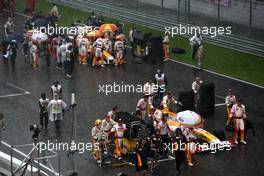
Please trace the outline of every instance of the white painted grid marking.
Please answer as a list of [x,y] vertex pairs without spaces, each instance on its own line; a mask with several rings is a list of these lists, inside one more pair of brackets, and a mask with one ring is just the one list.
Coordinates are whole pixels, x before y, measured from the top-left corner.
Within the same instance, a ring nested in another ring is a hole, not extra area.
[[0,96],[0,98],[15,97],[16,96],[27,95],[32,94],[30,92],[24,89],[13,84],[9,82],[6,83],[6,84],[19,90],[23,92],[23,93],[9,94]]

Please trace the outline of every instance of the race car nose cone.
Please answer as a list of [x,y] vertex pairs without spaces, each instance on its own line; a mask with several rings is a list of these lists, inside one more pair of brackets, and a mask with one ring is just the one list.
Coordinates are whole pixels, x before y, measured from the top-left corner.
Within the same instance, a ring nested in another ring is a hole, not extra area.
[[179,112],[176,117],[176,120],[182,124],[185,125],[191,126],[195,126],[201,124],[202,119],[201,116],[194,112],[189,110],[187,110],[185,111]]

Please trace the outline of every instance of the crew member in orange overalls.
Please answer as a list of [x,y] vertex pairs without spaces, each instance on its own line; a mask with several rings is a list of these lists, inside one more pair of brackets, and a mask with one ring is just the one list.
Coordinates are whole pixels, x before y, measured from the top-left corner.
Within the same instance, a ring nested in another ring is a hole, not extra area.
[[95,160],[99,161],[99,143],[98,143],[100,139],[102,136],[102,130],[101,126],[102,122],[100,119],[97,119],[95,122],[94,128],[93,126],[91,133],[92,131],[92,135],[93,151],[93,156]]
[[120,64],[121,66],[124,62],[123,63],[124,53],[125,46],[124,45],[124,41],[123,41],[119,38],[117,38],[117,41],[115,43],[114,49],[116,53],[116,62],[115,64],[116,66]]
[[170,50],[169,39],[169,35],[167,34],[165,34],[163,41],[163,46],[164,60],[165,61],[169,59],[170,59]]
[[30,60],[33,68],[35,69],[39,67],[38,60],[38,52],[37,45],[33,42],[31,41],[29,45],[31,46],[29,48],[30,52]]
[[100,37],[94,42],[93,47],[95,51],[95,54],[93,60],[92,66],[94,67],[96,65],[101,65],[101,67],[106,67],[104,66],[103,51],[103,42],[104,42],[102,38]]
[[171,103],[176,104],[178,103],[173,97],[172,93],[168,92],[167,95],[164,96],[161,103],[161,106],[163,106],[163,109],[169,110],[171,108],[169,107]]
[[229,89],[228,92],[228,94],[225,99],[225,102],[227,110],[227,124],[229,124],[230,120],[230,115],[232,106],[236,103],[236,98],[234,94],[233,96],[232,89]]
[[240,142],[243,144],[247,144],[247,142],[245,140],[245,128],[244,119],[246,118],[246,114],[245,107],[241,102],[241,99],[238,99],[235,105],[234,104],[231,110],[230,118],[234,118],[234,122],[235,134],[234,138],[235,142],[235,144],[238,144],[238,132],[240,129]]
[[111,131],[113,134],[114,132],[114,139],[115,137],[114,141],[116,149],[115,150],[116,155],[119,160],[121,160],[122,159],[121,154],[123,146],[123,139],[125,131],[127,131],[126,125],[122,122],[122,119],[119,119],[117,124],[114,125]]
[[58,37],[54,36],[51,41],[51,54],[53,59],[56,60],[57,60],[57,50],[60,40]]
[[191,128],[186,128],[183,130],[183,134],[186,138],[187,142],[187,148],[186,153],[187,155],[188,165],[192,167],[194,165],[192,161],[192,156],[194,152],[195,154],[195,146],[193,142],[198,138],[193,134],[193,129]]
[[79,63],[85,65],[87,65],[87,61],[88,47],[88,39],[86,38],[82,38],[79,46]]
[[136,110],[139,114],[139,118],[143,120],[147,120],[146,119],[148,115],[147,106],[148,108],[150,101],[149,103],[149,99],[147,95],[144,95],[143,98],[140,99],[137,104]]

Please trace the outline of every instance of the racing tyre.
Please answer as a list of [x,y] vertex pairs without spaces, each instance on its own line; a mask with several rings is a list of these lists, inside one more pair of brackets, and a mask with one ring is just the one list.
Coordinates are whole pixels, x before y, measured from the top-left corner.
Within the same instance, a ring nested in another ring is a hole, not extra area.
[[219,140],[224,141],[226,137],[225,136],[225,132],[224,134],[223,130],[214,130],[212,134],[216,136]]

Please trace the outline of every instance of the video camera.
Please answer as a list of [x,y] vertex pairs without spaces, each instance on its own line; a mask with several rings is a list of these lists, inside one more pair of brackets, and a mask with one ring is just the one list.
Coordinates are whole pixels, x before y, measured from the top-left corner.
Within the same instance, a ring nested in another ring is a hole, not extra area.
[[32,137],[33,140],[36,141],[38,140],[39,134],[41,131],[40,127],[36,124],[32,124],[34,125],[30,125],[29,130],[33,132]]

